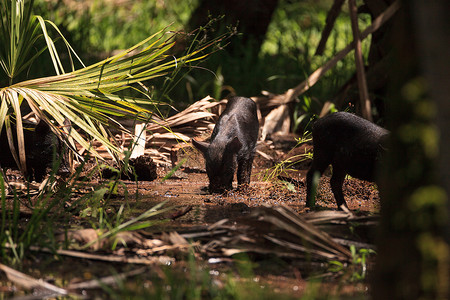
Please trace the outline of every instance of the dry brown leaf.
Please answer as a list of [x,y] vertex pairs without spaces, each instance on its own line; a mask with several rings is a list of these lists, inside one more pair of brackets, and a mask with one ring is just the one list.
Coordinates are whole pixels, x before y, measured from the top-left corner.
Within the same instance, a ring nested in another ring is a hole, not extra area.
[[[75,230],[67,232],[67,238],[70,240],[75,241],[81,246],[85,245],[89,243],[94,243],[89,248],[95,251],[104,248],[107,243],[107,240],[99,240],[99,236],[103,233],[103,231],[94,229],[78,229],[80,230]],[[59,241],[63,241],[66,237],[63,233],[55,239]]]
[[186,239],[176,232],[170,232],[169,234],[169,238],[170,242],[174,245],[189,245],[188,241]]

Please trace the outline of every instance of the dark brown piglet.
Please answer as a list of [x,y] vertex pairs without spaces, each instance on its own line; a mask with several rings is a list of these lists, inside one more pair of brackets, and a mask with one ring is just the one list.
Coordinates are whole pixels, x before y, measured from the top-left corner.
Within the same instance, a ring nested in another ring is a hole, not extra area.
[[310,207],[314,206],[315,201],[312,189],[314,173],[318,172],[319,178],[329,165],[332,164],[332,175],[330,183],[338,208],[346,204],[343,194],[342,188],[345,177],[348,174],[353,177],[369,181],[374,181],[376,166],[384,150],[383,144],[389,132],[387,130],[351,113],[343,112],[338,112],[326,116],[318,120],[314,123],[312,131],[314,151],[313,162],[307,174],[307,192],[306,205]]
[[[48,124],[41,120],[33,129],[24,129],[24,136],[27,172],[25,175],[30,180],[42,181],[46,174],[53,166],[54,159],[59,159],[61,150],[61,144],[57,137],[51,130]],[[11,152],[5,129],[3,129],[0,136],[0,167],[5,168],[18,168]],[[17,152],[18,147],[16,137],[14,135],[14,146]],[[62,168],[66,168],[66,166],[61,166],[60,172]],[[13,132],[15,132],[15,127],[13,127]]]
[[221,114],[212,134],[210,143],[192,140],[194,146],[201,151],[205,158],[206,164],[206,169],[209,180],[209,190],[213,193],[231,189],[234,175],[237,167],[237,177],[238,185],[249,184],[257,139],[259,131],[259,124],[257,116],[257,110],[255,102],[249,98],[241,97],[232,97],[228,102],[225,111]]

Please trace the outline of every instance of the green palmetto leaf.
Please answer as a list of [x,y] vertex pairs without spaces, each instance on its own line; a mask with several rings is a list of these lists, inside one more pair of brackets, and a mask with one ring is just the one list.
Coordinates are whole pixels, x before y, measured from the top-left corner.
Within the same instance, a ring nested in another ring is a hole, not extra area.
[[[161,31],[122,53],[90,66],[65,74],[25,81],[0,89],[2,104],[0,111],[0,129],[7,120],[7,115],[12,112],[16,116],[17,132],[20,131],[20,103],[25,100],[34,113],[41,119],[45,120],[60,137],[64,139],[68,134],[84,148],[89,150],[95,155],[99,155],[92,147],[90,141],[74,130],[69,131],[65,126],[65,119],[70,120],[74,125],[91,138],[100,142],[115,156],[119,155],[119,150],[115,144],[110,141],[104,127],[116,124],[113,117],[130,117],[149,123],[152,112],[141,107],[142,104],[157,104],[148,98],[140,98],[125,96],[119,96],[115,93],[128,88],[133,84],[169,74],[174,69],[205,58],[204,50],[214,44],[212,43],[179,58],[166,54],[174,45],[172,34],[167,38],[166,34]],[[25,162],[23,138],[19,143],[20,165],[24,168]],[[145,44],[150,44],[138,53],[129,54],[138,47]],[[50,122],[48,116],[55,122]]]
[[37,41],[43,36],[40,32],[40,26],[35,17],[31,15],[32,1],[2,0],[0,3],[0,64],[1,68],[8,78],[10,84],[25,70],[30,66],[33,62],[46,48],[36,49]]
[[[120,154],[118,147],[110,140],[106,128],[118,124],[113,117],[127,117],[149,123],[153,113],[141,105],[157,105],[146,92],[134,87],[144,81],[164,76],[172,77],[182,67],[203,59],[208,55],[206,50],[221,41],[224,36],[198,47],[189,47],[188,53],[177,58],[170,53],[175,43],[176,34],[167,34],[163,29],[123,52],[92,65],[85,67],[55,24],[40,17],[31,15],[33,0],[0,0],[0,85],[2,82],[2,70],[8,79],[8,86],[0,87],[0,135],[5,124],[9,144],[17,164],[22,171],[26,171],[25,152],[21,107],[24,101],[37,117],[47,123],[59,137],[67,142],[72,150],[76,150],[74,141],[98,157],[98,153],[92,148],[92,140],[100,141],[116,159]],[[19,75],[23,73],[46,49],[50,55],[53,66],[57,75],[19,82],[15,82]],[[49,34],[47,26],[58,33],[68,50],[72,72],[66,74],[53,41]],[[140,97],[124,96],[126,88],[141,91]],[[72,60],[73,54],[84,67],[76,71]],[[66,120],[70,120],[77,130],[73,130],[66,125]],[[36,48],[39,43],[45,45],[40,48]],[[195,39],[196,46],[199,41]]]

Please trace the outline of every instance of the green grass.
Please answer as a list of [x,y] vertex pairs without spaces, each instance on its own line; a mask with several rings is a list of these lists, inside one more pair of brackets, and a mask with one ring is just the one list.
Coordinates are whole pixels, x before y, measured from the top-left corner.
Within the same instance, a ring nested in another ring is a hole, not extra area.
[[[305,148],[305,153],[293,155],[286,159],[274,165],[273,167],[266,169],[262,177],[264,181],[272,181],[277,180],[277,177],[281,175],[286,175],[286,171],[293,170],[295,165],[304,161],[312,160],[312,152],[307,152]],[[294,148],[289,151],[288,155],[296,148],[300,146],[305,143],[312,142],[312,137],[311,132],[304,132],[302,136],[296,140],[297,142]]]
[[[53,239],[55,235],[52,224],[57,223],[65,223],[66,218],[64,206],[65,202],[72,194],[67,192],[64,188],[58,191],[59,197],[54,197],[54,193],[49,193],[41,192],[36,198],[29,194],[24,197],[19,191],[12,189],[12,198],[7,198],[6,194],[7,186],[2,174],[0,174],[1,204],[1,220],[0,243],[2,262],[13,264],[21,263],[24,258],[29,255],[28,251],[31,246],[39,246],[54,249]],[[42,191],[49,191],[55,182],[55,177],[51,176]],[[24,221],[21,215],[21,207],[31,210],[30,216]]]
[[[132,231],[149,227],[162,222],[153,218],[157,215],[166,212],[169,208],[165,208],[163,202],[135,217],[130,214],[133,209],[128,202],[128,194],[125,190],[121,206],[114,204],[113,196],[118,185],[125,187],[120,180],[120,176],[95,185],[90,183],[102,167],[92,170],[90,174],[80,176],[83,163],[71,177],[64,180],[57,180],[54,174],[50,175],[46,184],[38,195],[26,194],[12,189],[13,197],[6,197],[7,186],[1,173],[0,174],[1,206],[1,220],[0,245],[2,262],[15,265],[30,257],[30,247],[35,246],[54,250],[67,247],[70,243],[69,239],[55,241],[56,236],[66,233],[70,230],[89,227],[95,229],[99,229],[103,232],[98,238],[99,240],[106,239],[112,240],[117,233],[125,231]],[[30,213],[26,219],[22,215],[24,209]],[[84,245],[83,249],[88,248],[93,242]],[[82,190],[92,191],[83,193],[82,194]]]
[[174,300],[179,299],[193,300],[202,299],[275,299],[298,299],[298,298],[286,292],[279,291],[277,292],[268,284],[258,281],[252,269],[253,264],[247,259],[241,260],[237,259],[234,265],[237,269],[233,271],[222,271],[211,266],[199,261],[191,251],[185,262],[176,266],[155,266],[147,275],[138,277],[130,281],[119,281],[117,287],[104,287],[104,291],[112,299],[170,299]]
[[[263,89],[275,93],[282,93],[298,84],[352,40],[351,26],[346,4],[343,5],[343,11],[338,18],[328,41],[324,55],[319,57],[313,55],[319,42],[331,1],[293,1],[281,0],[274,14],[259,55],[255,56],[254,49],[239,47],[240,41],[239,36],[232,39],[234,54],[230,55],[226,50],[217,52],[201,65],[202,69],[194,69],[173,89],[168,97],[180,108],[207,95],[220,99],[231,93],[246,96],[258,96]],[[41,13],[62,26],[69,34],[74,43],[81,52],[83,57],[103,55],[115,49],[125,49],[146,37],[148,33],[163,28],[172,22],[174,30],[183,30],[198,2],[194,0],[186,1],[169,0],[163,1],[137,1],[118,6],[111,2],[95,1],[91,7],[82,10],[79,5],[56,7],[46,1],[38,0]],[[355,69],[353,56],[351,53],[304,95],[319,103],[311,108],[315,114],[320,104],[331,99],[338,90],[353,74]],[[360,15],[360,29],[366,28],[370,21],[367,15]],[[363,42],[363,52],[366,57],[370,43],[370,39]],[[154,86],[164,85],[164,79],[155,82]],[[297,107],[299,111],[305,108]],[[208,35],[215,34],[209,31]]]
[[[331,4],[330,2],[302,1],[298,2],[286,1],[280,1],[278,8],[275,12],[258,56],[253,56],[254,50],[247,48],[239,48],[239,38],[235,39],[234,51],[238,54],[231,55],[225,50],[210,57],[205,64],[205,67],[216,73],[217,77],[206,72],[191,72],[191,78],[187,82],[193,90],[197,90],[202,94],[210,94],[216,96],[225,96],[231,91],[240,95],[251,96],[258,96],[263,89],[275,93],[282,93],[300,83],[310,74],[352,41],[352,36],[350,20],[344,4],[344,9],[337,21],[327,43],[326,51],[323,56],[314,56],[315,50],[321,37],[321,32],[324,27],[326,15]],[[331,71],[325,75],[323,79],[306,93],[307,97],[313,98],[322,103],[329,100],[338,90],[353,74],[355,69],[353,55],[350,54]],[[361,15],[360,24],[361,29],[365,28],[370,22],[367,16]],[[370,43],[370,39],[363,42],[363,54],[367,56]],[[215,85],[219,82],[223,86],[218,89]],[[220,95],[216,92],[221,90],[225,91]],[[195,91],[193,100],[198,99],[199,95],[195,96]],[[315,113],[319,113],[315,107]],[[181,84],[180,89],[184,88]]]
[[109,52],[121,49],[126,49],[144,39],[152,33],[171,25],[171,29],[176,31],[181,30],[188,20],[192,11],[196,7],[198,0],[179,1],[175,0],[163,1],[105,1],[101,0],[85,1],[66,0],[62,2],[35,0],[36,6],[36,13],[42,15],[58,24],[71,38],[70,40],[77,50],[83,53],[96,52]]

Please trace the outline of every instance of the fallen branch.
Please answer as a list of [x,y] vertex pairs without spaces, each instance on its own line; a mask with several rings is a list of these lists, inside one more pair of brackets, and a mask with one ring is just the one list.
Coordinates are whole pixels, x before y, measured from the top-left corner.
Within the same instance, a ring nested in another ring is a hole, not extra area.
[[[308,78],[295,87],[288,90],[284,94],[274,95],[269,95],[266,97],[259,97],[255,99],[260,107],[264,106],[269,107],[285,106],[295,100],[295,98],[309,90],[313,86],[330,70],[340,61],[355,48],[355,40],[340,51],[330,60],[311,74]],[[361,41],[367,38],[371,34],[378,30],[383,24],[393,16],[400,6],[400,2],[397,0],[392,4],[381,14],[362,32],[359,40]],[[277,120],[273,119],[269,122],[264,124],[263,129],[263,137],[270,134],[274,133],[277,129],[282,127],[282,122],[287,122],[285,119],[285,115],[281,115]]]
[[64,295],[69,295],[73,296],[77,298],[83,298],[83,296],[69,293],[66,289],[60,288],[41,279],[36,279],[30,276],[9,267],[5,265],[0,263],[0,270],[2,270],[10,281],[26,289],[30,289],[41,288],[45,290],[45,292],[42,292],[36,299],[50,298],[52,297]]
[[69,284],[66,288],[69,290],[90,289],[94,289],[103,287],[105,285],[113,285],[129,277],[136,276],[148,271],[148,267],[142,267],[131,271],[118,274],[97,279],[82,282],[74,283]]
[[155,256],[142,258],[138,257],[129,257],[114,255],[103,255],[71,250],[59,250],[53,251],[47,248],[31,247],[30,246],[30,250],[44,253],[55,254],[77,258],[93,260],[112,262],[131,264],[151,265],[156,264],[160,264],[165,265],[174,263],[175,259],[171,257],[165,256]]
[[[280,103],[284,103],[284,104],[292,102],[294,98],[305,92],[318,82],[319,79],[328,71],[332,68],[349,53],[354,49],[354,41],[340,51],[329,61],[315,71],[304,81],[295,87],[290,89],[283,94],[275,96],[276,100]],[[371,25],[366,28],[361,34],[361,41],[367,38],[371,34],[377,30],[387,21],[391,18],[400,7],[400,2],[397,0],[386,9],[386,11],[381,14],[373,21]]]

